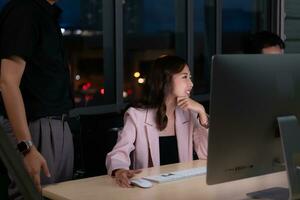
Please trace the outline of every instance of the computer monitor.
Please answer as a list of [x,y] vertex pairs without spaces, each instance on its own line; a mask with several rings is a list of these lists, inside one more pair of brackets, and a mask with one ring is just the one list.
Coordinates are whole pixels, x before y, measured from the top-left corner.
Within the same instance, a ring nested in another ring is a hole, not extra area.
[[250,177],[281,171],[285,169],[284,165],[287,165],[291,196],[300,195],[300,130],[297,119],[300,119],[300,54],[286,54],[284,55],[220,55],[214,56],[212,64],[211,92],[210,105],[210,123],[207,168],[207,184],[215,184]]

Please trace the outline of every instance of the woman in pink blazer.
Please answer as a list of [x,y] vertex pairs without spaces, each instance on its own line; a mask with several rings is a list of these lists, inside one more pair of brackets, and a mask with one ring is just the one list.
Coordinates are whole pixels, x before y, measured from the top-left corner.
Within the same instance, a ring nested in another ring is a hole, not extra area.
[[[140,171],[135,169],[145,168],[175,162],[184,162],[193,160],[193,151],[194,149],[200,159],[206,159],[207,154],[208,126],[208,120],[207,115],[203,106],[189,97],[193,86],[190,73],[188,66],[184,60],[176,56],[164,56],[155,60],[149,75],[146,80],[143,98],[138,106],[129,108],[124,116],[124,126],[119,135],[117,143],[111,152],[107,154],[106,163],[109,175],[115,176],[117,183],[123,187],[131,187],[129,179]],[[129,170],[130,165],[135,170]]]

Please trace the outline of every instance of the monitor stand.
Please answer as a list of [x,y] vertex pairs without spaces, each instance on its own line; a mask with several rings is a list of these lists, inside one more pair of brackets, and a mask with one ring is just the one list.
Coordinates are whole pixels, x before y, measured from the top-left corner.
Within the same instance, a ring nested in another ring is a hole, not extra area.
[[300,127],[296,116],[284,116],[282,117],[278,117],[277,120],[278,121],[280,134],[283,153],[283,157],[284,157],[287,174],[288,181],[289,185],[289,189],[283,188],[272,188],[265,190],[249,193],[247,195],[255,199],[260,199],[283,200],[300,200]]
[[289,198],[289,189],[280,187],[275,187],[271,188],[259,191],[248,193],[247,192],[247,196],[251,197],[251,199],[260,199],[277,200],[288,200]]

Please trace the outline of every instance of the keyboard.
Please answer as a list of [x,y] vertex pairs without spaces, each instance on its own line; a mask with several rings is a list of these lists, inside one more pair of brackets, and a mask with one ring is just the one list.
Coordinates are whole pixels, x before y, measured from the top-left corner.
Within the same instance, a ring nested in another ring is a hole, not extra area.
[[198,168],[194,168],[185,170],[181,170],[167,173],[159,174],[160,175],[150,176],[144,177],[144,179],[154,182],[158,183],[162,183],[167,182],[174,181],[191,177],[195,176],[202,175],[206,174],[207,168],[205,167],[200,167]]

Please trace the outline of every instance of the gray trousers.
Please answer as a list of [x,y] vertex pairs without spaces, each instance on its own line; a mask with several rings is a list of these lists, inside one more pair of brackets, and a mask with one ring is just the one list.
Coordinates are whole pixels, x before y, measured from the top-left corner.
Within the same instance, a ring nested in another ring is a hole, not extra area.
[[[45,117],[34,121],[29,123],[29,127],[33,143],[38,150],[43,156],[47,162],[51,177],[49,178],[44,175],[43,171],[41,171],[41,184],[44,185],[55,183],[72,179],[73,173],[73,169],[74,151],[72,135],[69,127],[67,121],[58,120]],[[17,199],[23,199],[15,183],[11,177],[11,183],[8,191],[10,199],[16,200]],[[9,122],[5,119],[0,117],[0,124],[4,129],[4,131],[10,135],[14,145],[18,144],[12,132]]]

